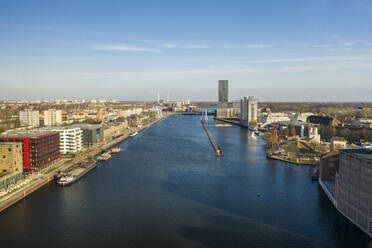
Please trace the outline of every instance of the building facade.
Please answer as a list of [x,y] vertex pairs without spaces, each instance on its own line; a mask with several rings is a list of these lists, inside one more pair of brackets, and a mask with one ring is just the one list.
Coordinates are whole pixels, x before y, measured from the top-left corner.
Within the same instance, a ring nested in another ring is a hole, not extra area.
[[45,111],[44,112],[44,125],[47,126],[61,125],[62,123],[62,112],[63,111],[54,109],[50,109]]
[[218,96],[217,113],[217,117],[236,118],[237,118],[240,112],[240,102],[229,102],[228,91],[228,80],[219,80],[218,83]]
[[288,113],[280,112],[276,112],[272,113],[263,113],[259,114],[258,118],[258,122],[266,125],[279,122],[286,122],[290,121],[290,118]]
[[27,126],[38,127],[39,125],[39,111],[35,111],[28,109],[29,110],[20,111],[19,113],[20,125],[23,126]]
[[340,155],[339,170],[336,179],[336,187],[335,196],[338,209],[355,224],[359,226],[363,230],[372,236],[372,150],[364,149],[347,149],[343,150],[340,150]]
[[22,178],[23,169],[22,146],[22,142],[4,142],[0,144],[0,189],[7,187],[8,185],[16,183],[20,179]]
[[257,112],[258,100],[251,96],[247,97],[247,96],[242,99],[241,98],[240,107],[240,122],[242,125],[247,127],[252,120],[257,120]]
[[76,153],[82,150],[83,146],[83,131],[78,127],[50,127],[44,129],[47,130],[54,132],[58,132],[60,136],[60,154]]
[[372,238],[372,149],[345,149],[337,151],[331,152],[329,156],[325,156],[321,159],[319,183],[334,205],[340,213],[365,232]]
[[83,144],[86,145],[92,145],[102,143],[104,142],[104,129],[101,125],[95,124],[76,124],[71,126],[72,127],[78,127],[82,130],[83,134]]
[[227,103],[229,101],[228,96],[228,80],[219,80],[218,83],[219,87],[218,90],[219,88],[218,102],[225,102]]
[[60,155],[59,146],[60,136],[59,138],[59,133],[49,131],[39,130],[29,130],[27,131],[10,131],[0,134],[0,142],[21,142],[22,144],[23,170],[28,171],[32,169],[38,170],[48,166],[51,164],[56,162],[61,159]]

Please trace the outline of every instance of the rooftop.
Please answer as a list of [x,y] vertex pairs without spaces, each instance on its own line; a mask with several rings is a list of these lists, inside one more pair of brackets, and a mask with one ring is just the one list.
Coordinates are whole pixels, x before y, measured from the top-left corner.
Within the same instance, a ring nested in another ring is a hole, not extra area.
[[339,151],[342,153],[347,153],[352,155],[358,157],[365,159],[370,160],[372,161],[372,149],[343,149]]
[[0,134],[0,138],[36,138],[48,135],[54,134],[55,133],[50,131],[44,130],[21,130],[17,131],[7,131]]
[[80,127],[82,129],[95,129],[103,127],[99,124],[92,124],[82,123],[80,124],[74,124],[69,127]]

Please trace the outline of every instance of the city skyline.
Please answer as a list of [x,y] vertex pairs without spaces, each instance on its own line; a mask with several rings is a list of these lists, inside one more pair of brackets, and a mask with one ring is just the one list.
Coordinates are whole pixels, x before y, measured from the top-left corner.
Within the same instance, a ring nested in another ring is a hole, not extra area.
[[370,101],[372,70],[372,38],[369,25],[372,20],[372,4],[365,1],[311,1],[250,3],[238,1],[233,4],[220,1],[211,3],[205,2],[176,3],[169,1],[154,4],[150,2],[127,3],[91,1],[88,6],[83,2],[70,2],[64,3],[19,1],[2,3],[3,12],[0,18],[0,100],[87,99],[101,98],[134,101],[155,101],[159,91],[163,99],[169,92],[174,100],[189,99],[193,101],[216,101],[215,82],[221,79],[228,79],[230,84],[230,99],[237,101],[244,95],[253,95],[262,101]]

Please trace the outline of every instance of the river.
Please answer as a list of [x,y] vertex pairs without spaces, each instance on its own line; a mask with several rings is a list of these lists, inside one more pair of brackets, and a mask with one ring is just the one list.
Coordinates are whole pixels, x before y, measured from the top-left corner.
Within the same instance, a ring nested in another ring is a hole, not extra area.
[[214,127],[214,120],[208,120],[208,129],[218,145],[223,148],[225,155],[221,160],[217,158],[201,125],[199,116],[171,116],[142,132],[135,138],[126,140],[119,145],[123,150],[120,154],[114,156],[110,161],[98,163],[98,168],[88,174],[78,182],[66,188],[59,188],[52,182],[0,214],[0,244],[15,247],[31,246],[36,247],[222,247],[370,247],[370,240],[366,235],[337,212],[316,182],[312,182],[310,176],[313,167],[295,165],[266,159],[263,139],[253,138],[247,130],[236,126],[228,127]]

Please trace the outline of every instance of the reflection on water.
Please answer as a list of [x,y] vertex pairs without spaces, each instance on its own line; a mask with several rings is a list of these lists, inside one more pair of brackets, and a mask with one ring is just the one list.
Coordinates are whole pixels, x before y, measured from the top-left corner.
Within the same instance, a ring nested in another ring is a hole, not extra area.
[[221,160],[217,158],[201,125],[199,116],[173,116],[156,124],[134,138],[119,144],[123,151],[107,162],[99,163],[98,167],[77,183],[67,188],[59,188],[52,184],[48,185],[6,211],[0,214],[0,242],[17,247],[32,244],[36,246],[75,247],[87,246],[96,247],[368,247],[369,238],[337,213],[317,184],[312,182],[309,176],[312,168],[305,166],[297,166],[277,161],[266,159],[263,141],[258,137],[252,139],[251,132],[235,126],[229,127],[214,127],[214,120],[209,120],[209,130],[218,145],[223,148],[225,155]]

